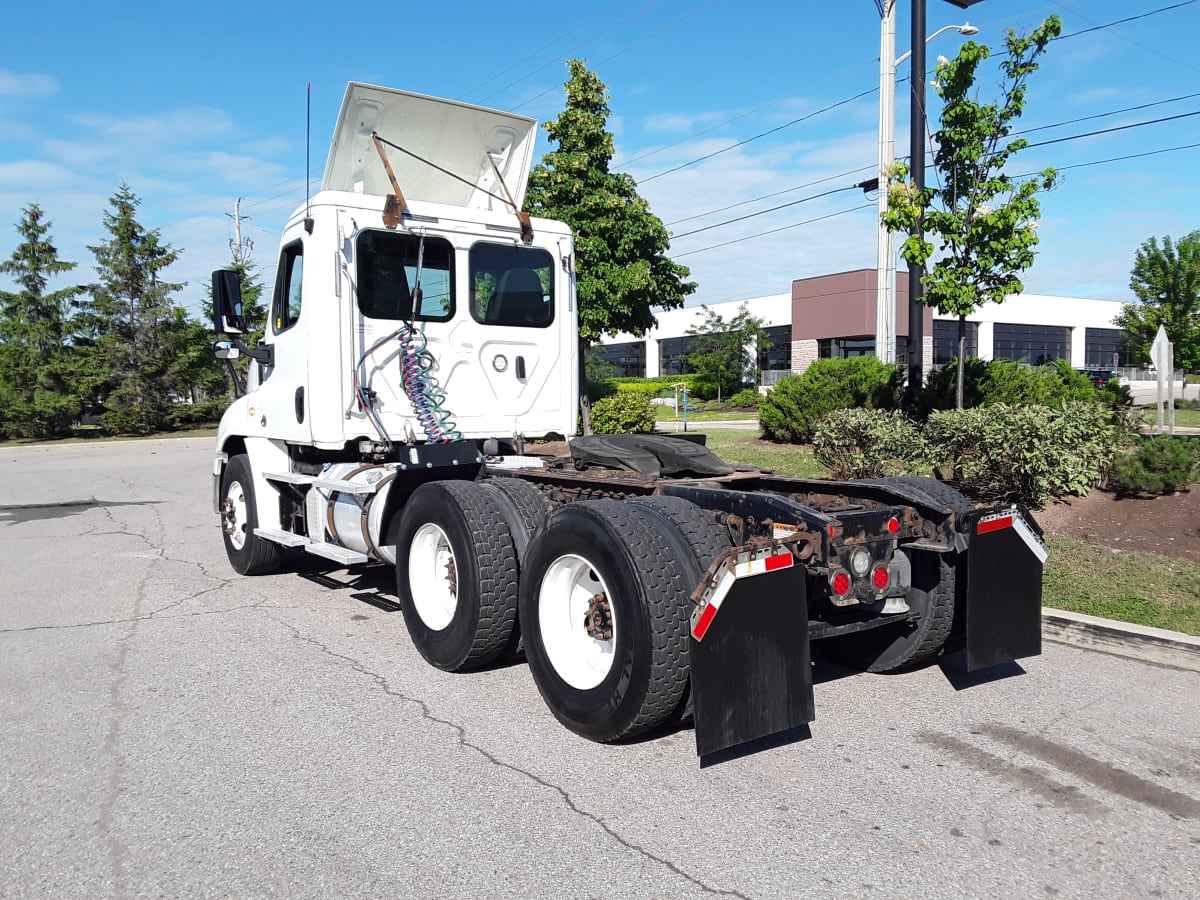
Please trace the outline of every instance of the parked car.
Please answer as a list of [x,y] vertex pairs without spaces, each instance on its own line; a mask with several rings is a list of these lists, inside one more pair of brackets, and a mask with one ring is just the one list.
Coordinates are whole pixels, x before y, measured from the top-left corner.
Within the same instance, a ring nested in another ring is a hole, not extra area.
[[1079,371],[1087,376],[1096,387],[1103,388],[1113,379],[1117,377],[1113,371],[1105,369],[1080,369]]

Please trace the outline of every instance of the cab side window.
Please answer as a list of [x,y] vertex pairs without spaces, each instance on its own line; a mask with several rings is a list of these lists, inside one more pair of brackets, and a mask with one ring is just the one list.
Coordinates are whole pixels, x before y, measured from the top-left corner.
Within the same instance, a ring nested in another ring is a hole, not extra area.
[[274,333],[278,334],[294,325],[301,315],[302,301],[303,266],[303,246],[299,240],[283,248],[278,269],[272,306],[272,323]]

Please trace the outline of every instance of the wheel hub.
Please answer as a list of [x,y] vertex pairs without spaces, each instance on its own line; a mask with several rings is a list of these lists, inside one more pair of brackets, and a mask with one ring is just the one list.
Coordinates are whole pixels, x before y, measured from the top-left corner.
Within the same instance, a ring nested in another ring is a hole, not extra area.
[[221,504],[221,516],[223,532],[227,535],[233,535],[236,529],[236,508],[231,498],[225,498]]
[[446,563],[446,577],[449,593],[454,596],[457,597],[457,573],[455,559],[451,556]]
[[590,598],[585,616],[584,627],[589,636],[596,640],[609,641],[613,639],[613,627],[611,609],[607,598],[603,591],[595,594]]

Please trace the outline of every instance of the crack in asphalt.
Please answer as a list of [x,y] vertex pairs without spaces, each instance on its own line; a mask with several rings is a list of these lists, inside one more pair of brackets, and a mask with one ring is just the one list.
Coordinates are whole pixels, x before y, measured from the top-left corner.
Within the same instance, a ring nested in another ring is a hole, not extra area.
[[445,726],[453,732],[459,746],[474,751],[494,766],[508,770],[558,794],[569,809],[575,814],[592,822],[623,847],[648,860],[662,866],[707,894],[749,899],[748,895],[736,891],[714,888],[682,869],[676,864],[625,838],[599,816],[580,807],[568,791],[556,784],[534,773],[502,760],[486,749],[470,741],[463,726],[435,716],[425,701],[405,694],[393,688],[386,677],[370,670],[359,660],[335,651],[318,640],[302,632],[290,623],[268,614],[268,617],[291,632],[295,638],[316,648],[325,655],[348,664],[352,670],[369,678],[390,697],[412,704],[420,709],[422,717],[432,723]]

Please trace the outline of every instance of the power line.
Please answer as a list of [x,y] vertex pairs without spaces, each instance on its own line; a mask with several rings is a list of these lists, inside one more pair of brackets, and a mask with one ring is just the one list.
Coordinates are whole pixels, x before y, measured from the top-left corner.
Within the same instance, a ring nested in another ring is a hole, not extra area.
[[[557,62],[564,60],[577,50],[607,34],[646,11],[651,7],[657,4],[658,0],[650,0],[650,1],[613,25],[569,49],[566,53],[554,58],[523,76],[481,98],[480,103],[485,101],[532,77]],[[529,101],[512,108],[518,109]]]
[[767,214],[814,200],[823,198],[843,191],[860,189],[859,185],[850,185],[800,199],[794,201],[714,224],[676,235],[672,235],[672,240],[686,237],[759,216]]
[[722,243],[677,254],[672,254],[672,258],[678,258],[699,253],[756,238],[772,234],[813,223],[826,220],[867,208],[875,208],[875,204],[868,203],[822,216],[785,226],[727,241]]
[[782,130],[878,91],[878,88],[872,88],[798,118],[765,131],[721,149],[697,158],[643,179],[638,184],[643,184],[656,179],[707,160]]
[[614,7],[620,4],[623,0],[615,0],[598,12],[572,28],[562,33],[546,44],[472,88],[459,95],[458,99],[463,99],[470,94],[536,57],[545,50],[599,18]]
[[735,208],[775,197],[844,177],[876,169],[874,164],[816,180],[748,200],[740,201],[733,204],[676,220],[664,224],[668,227],[730,210]]
[[1059,40],[1076,37],[1084,34],[1107,29],[1113,26],[1127,23],[1168,11],[1194,4],[1199,0],[1185,0],[1181,2],[1159,8],[1104,24],[1095,26],[1065,35],[1061,35],[1053,40]]
[[[625,47],[596,64],[597,66],[602,65],[672,28],[698,12],[703,8],[712,4],[716,0],[706,0],[688,12],[648,35]],[[559,89],[561,85],[555,85],[525,100],[513,107],[514,111],[530,104],[544,96]],[[557,58],[561,60],[567,55]]]
[[1068,125],[1150,108],[1197,97],[1200,97],[1200,92],[1180,96],[1096,114],[1026,129],[1014,133],[1014,136],[1021,135]]
[[1109,128],[1082,134],[1069,136],[1028,144],[1028,148],[1038,147],[1121,131],[1139,127],[1187,118],[1200,115],[1200,110],[1187,113]]

